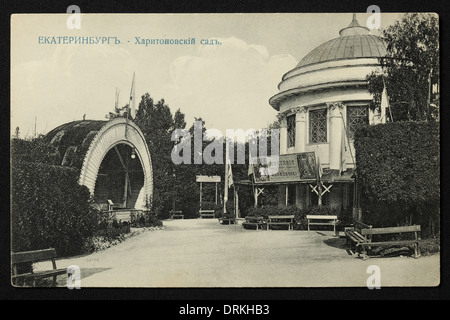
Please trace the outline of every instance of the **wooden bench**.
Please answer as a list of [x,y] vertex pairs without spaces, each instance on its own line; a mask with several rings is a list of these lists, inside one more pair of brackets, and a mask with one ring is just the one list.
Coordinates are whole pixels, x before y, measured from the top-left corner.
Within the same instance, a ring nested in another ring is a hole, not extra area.
[[308,215],[306,216],[308,223],[308,233],[310,230],[310,226],[314,225],[318,225],[333,226],[334,232],[336,236],[339,236],[338,232],[336,227],[338,223],[338,219],[337,216],[333,215]]
[[206,218],[215,218],[215,210],[199,210],[200,217],[201,219]]
[[171,221],[173,219],[184,219],[184,214],[183,216],[182,211],[177,211],[173,210],[168,213],[170,213],[170,217]]
[[[22,285],[25,285],[27,281],[33,281],[33,286],[36,287],[36,280],[42,279],[44,278],[53,277],[52,285],[56,287],[56,280],[58,275],[66,274],[68,269],[57,269],[55,259],[57,257],[56,252],[54,248],[49,248],[49,249],[21,252],[11,253],[12,267],[12,281],[13,285],[18,285],[19,280],[22,280]],[[53,268],[54,269],[44,271],[24,273],[18,273],[18,265],[21,264],[31,263],[32,264],[36,262],[50,261],[51,259]]]
[[[411,226],[395,227],[382,228],[362,229],[361,233],[364,237],[365,241],[359,244],[363,250],[363,259],[367,260],[369,257],[366,250],[372,247],[393,246],[408,246],[412,245],[414,249],[414,257],[419,259],[420,255],[420,250],[419,246],[420,238],[419,232],[420,234],[421,229],[420,225],[415,225]],[[383,235],[400,234],[404,233],[414,233],[414,239],[408,240],[400,240],[373,242],[371,238],[375,235]]]
[[245,218],[246,220],[242,225],[244,229],[249,229],[246,227],[256,227],[256,231],[257,230],[261,227],[262,229],[266,223],[264,217],[260,216],[248,216]]
[[294,219],[294,215],[288,215],[284,216],[276,215],[270,215],[269,217],[268,215],[267,226],[267,230],[270,230],[270,226],[278,225],[283,226],[287,226],[289,231],[293,229]]
[[346,227],[344,231],[346,236],[347,241],[347,245],[349,245],[349,248],[352,253],[356,253],[360,254],[360,248],[361,250],[360,244],[365,242],[366,240],[364,236],[363,236],[361,232],[362,229],[372,229],[372,225],[368,225],[356,220],[353,221],[353,226],[349,227]]

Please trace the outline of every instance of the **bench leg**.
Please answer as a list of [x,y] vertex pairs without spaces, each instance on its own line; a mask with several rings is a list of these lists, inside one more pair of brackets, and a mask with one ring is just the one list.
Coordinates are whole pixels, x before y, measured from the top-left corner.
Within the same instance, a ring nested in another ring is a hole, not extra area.
[[414,245],[414,258],[417,259],[419,258],[421,254],[420,255],[420,250],[419,245],[420,244],[416,243]]
[[367,251],[366,247],[363,247],[363,261],[365,261],[369,259],[369,256],[367,255]]

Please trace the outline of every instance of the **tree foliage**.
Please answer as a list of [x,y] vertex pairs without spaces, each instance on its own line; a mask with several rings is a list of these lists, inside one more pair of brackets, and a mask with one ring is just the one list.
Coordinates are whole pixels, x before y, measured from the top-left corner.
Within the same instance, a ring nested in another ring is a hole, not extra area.
[[[203,156],[206,147],[212,143],[217,143],[223,154],[222,163],[206,164],[203,157],[201,163],[194,163],[194,154],[200,150],[195,150],[194,135],[194,123],[187,127],[184,114],[178,108],[173,115],[163,98],[156,103],[148,92],[142,96],[134,121],[139,126],[143,133],[151,154],[153,168],[154,194],[152,201],[154,211],[162,218],[168,218],[170,210],[181,210],[186,218],[197,217],[199,208],[200,194],[200,187],[196,180],[197,175],[221,176],[222,182],[218,186],[218,205],[223,206],[224,183],[225,139],[207,135],[206,123],[201,117],[194,120],[201,123],[201,133],[202,137],[201,151]],[[172,134],[175,129],[186,129],[190,135],[190,159],[189,163],[174,164],[171,158],[171,153],[174,147],[180,141],[171,141]],[[235,156],[232,168],[234,181],[248,179],[249,141],[242,145],[238,141],[234,142]],[[253,198],[250,188],[240,190],[239,207],[244,212],[253,205]],[[215,184],[206,182],[203,186],[203,195],[202,200],[205,204],[215,202]],[[121,108],[116,108],[105,117],[109,118],[127,117],[127,106]],[[238,145],[245,150],[245,164],[237,164],[237,155]],[[268,151],[271,147],[270,130],[279,128],[279,124],[276,120],[268,129]],[[263,196],[261,200],[272,204],[276,199],[276,193],[269,196]],[[229,204],[233,201],[233,189],[229,191]]]
[[370,92],[374,97],[371,108],[379,108],[381,101],[381,95],[384,86],[383,79],[386,86],[394,121],[411,120],[419,121],[435,119],[439,108],[431,108],[429,102],[429,95],[430,89],[429,80],[431,76],[432,83],[437,83],[439,76],[439,25],[438,16],[434,14],[407,13],[400,20],[381,32],[387,47],[387,55],[379,60],[382,70],[374,72],[367,77]]

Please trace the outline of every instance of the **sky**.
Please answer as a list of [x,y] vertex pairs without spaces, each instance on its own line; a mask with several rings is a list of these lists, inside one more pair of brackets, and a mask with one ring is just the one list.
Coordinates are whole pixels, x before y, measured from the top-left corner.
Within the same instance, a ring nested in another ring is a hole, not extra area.
[[[138,102],[143,94],[149,93],[156,102],[163,98],[173,113],[179,108],[186,116],[186,122],[191,125],[196,117],[201,117],[206,123],[206,127],[217,129],[224,133],[226,129],[261,129],[275,121],[277,112],[268,103],[269,98],[279,92],[277,87],[283,75],[295,67],[302,58],[319,45],[339,36],[339,30],[348,26],[352,19],[352,13],[305,14],[301,13],[273,13],[263,14],[81,14],[80,29],[69,29],[66,24],[70,14],[50,15],[13,15],[11,19],[11,133],[19,126],[21,138],[32,137],[36,128],[37,134],[45,134],[61,124],[81,119],[105,120],[105,115],[114,110],[116,89],[120,91],[118,104],[122,106],[128,103],[133,75],[135,72],[135,91]],[[45,39],[64,37],[118,37],[120,45],[113,40],[108,44],[57,44],[45,43]],[[171,45],[144,45],[136,43],[136,36],[140,39],[195,39],[195,44]],[[381,28],[386,27],[399,18],[400,14],[389,13],[381,15]],[[357,17],[361,25],[365,25],[371,14],[359,13]],[[221,44],[202,45],[203,39]],[[372,30],[373,34],[379,35],[380,30]]]

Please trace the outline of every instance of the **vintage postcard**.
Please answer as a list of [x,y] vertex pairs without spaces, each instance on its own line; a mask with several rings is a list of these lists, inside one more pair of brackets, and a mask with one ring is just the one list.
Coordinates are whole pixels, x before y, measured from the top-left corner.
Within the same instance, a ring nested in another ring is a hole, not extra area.
[[440,119],[439,16],[432,13],[383,13],[375,5],[360,13],[126,14],[85,14],[82,7],[70,6],[65,14],[13,14],[11,20],[11,284],[16,287],[119,288],[282,288],[359,287],[373,289],[388,287],[434,287],[440,285],[440,180],[439,127]]

